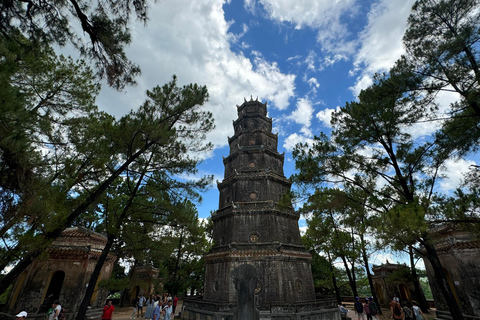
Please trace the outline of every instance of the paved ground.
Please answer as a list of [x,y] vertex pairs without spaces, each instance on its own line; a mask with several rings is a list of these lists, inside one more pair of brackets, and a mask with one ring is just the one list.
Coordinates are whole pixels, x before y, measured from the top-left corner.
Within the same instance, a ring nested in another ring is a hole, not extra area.
[[[353,320],[358,320],[358,316],[355,312],[354,310],[353,303],[351,302],[346,302],[345,305],[346,307],[349,311],[347,315],[349,317]],[[391,312],[389,308],[383,308],[382,306],[381,311],[382,309],[382,315],[376,315],[377,320],[390,320],[391,318]],[[424,315],[426,315],[428,319],[428,320],[432,320],[436,318],[436,310],[434,309],[430,309],[429,313]],[[365,320],[366,320],[366,315],[364,319]]]
[[[121,308],[116,308],[114,315],[113,320],[129,320],[132,313],[133,309],[132,307],[125,307]],[[390,309],[386,308],[382,308],[382,315],[376,315],[377,320],[390,320],[391,316],[390,313]],[[354,320],[358,320],[357,314],[354,313],[353,303],[346,303],[346,308],[350,310],[347,316]],[[435,309],[431,309],[429,313],[430,314],[426,314],[428,320],[433,320],[436,316]],[[179,300],[178,303],[175,316],[176,319],[179,319],[178,314],[181,310],[182,306],[182,300]],[[145,320],[147,319],[141,318],[136,318],[136,320]],[[366,317],[363,319],[366,320]]]
[[[133,311],[133,307],[125,307],[119,308],[121,307],[115,307],[115,311],[113,316],[113,320],[130,320],[130,316],[131,316]],[[176,319],[179,319],[178,314],[181,310],[182,306],[182,302],[183,301],[179,300],[177,306],[175,316]],[[140,318],[136,318],[136,320],[146,320],[148,319],[138,317]]]

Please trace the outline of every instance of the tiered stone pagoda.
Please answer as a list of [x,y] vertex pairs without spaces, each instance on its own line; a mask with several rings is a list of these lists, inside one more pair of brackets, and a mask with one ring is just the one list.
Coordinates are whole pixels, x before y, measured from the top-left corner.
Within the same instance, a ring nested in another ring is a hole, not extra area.
[[206,257],[206,268],[204,294],[202,299],[194,299],[185,302],[183,319],[339,319],[338,308],[333,300],[316,301],[311,268],[311,256],[302,245],[298,224],[299,214],[295,212],[288,197],[291,186],[290,180],[285,177],[283,171],[284,156],[277,151],[278,136],[272,133],[272,119],[267,117],[267,104],[251,100],[238,107],[238,119],[233,122],[235,135],[229,139],[230,155],[223,160],[225,168],[224,180],[217,185],[220,192],[219,209],[212,215],[214,246]]

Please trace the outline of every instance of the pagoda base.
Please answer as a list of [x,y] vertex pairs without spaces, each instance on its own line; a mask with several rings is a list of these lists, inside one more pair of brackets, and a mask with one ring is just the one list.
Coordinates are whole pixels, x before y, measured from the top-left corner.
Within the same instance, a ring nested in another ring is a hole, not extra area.
[[[258,320],[325,320],[340,320],[341,318],[337,304],[334,299],[327,299],[293,304],[277,304],[270,302],[268,306],[259,306],[258,311],[259,316]],[[186,298],[183,302],[182,315],[181,319],[188,320],[235,320],[234,314],[236,313],[236,305],[219,303],[212,301],[207,301],[200,297]]]

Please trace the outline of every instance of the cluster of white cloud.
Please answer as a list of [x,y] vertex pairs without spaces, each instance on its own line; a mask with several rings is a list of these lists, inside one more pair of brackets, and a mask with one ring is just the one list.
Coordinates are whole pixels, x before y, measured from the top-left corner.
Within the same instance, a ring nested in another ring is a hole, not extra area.
[[383,72],[388,71],[394,64],[397,59],[405,52],[402,43],[402,39],[407,26],[407,19],[414,1],[414,0],[399,1],[379,0],[368,14],[368,23],[364,30],[361,34],[359,40],[361,44],[359,49],[355,56],[354,63],[354,68],[351,73],[353,75],[360,72],[355,85],[351,88],[355,96],[363,89],[372,83],[372,77],[374,73]]
[[336,109],[332,109],[326,108],[322,110],[319,111],[316,115],[317,119],[322,122],[325,127],[329,127],[330,128],[332,127],[330,121],[331,123],[332,114],[333,112],[338,111],[340,110],[340,106],[337,106]]
[[[269,19],[283,23],[290,24],[299,29],[306,27],[318,30],[318,39],[322,54],[310,50],[303,59],[298,55],[287,59],[306,66],[306,72],[314,72],[319,71],[338,62],[352,59],[353,65],[350,75],[356,77],[355,85],[351,89],[356,98],[361,89],[365,88],[371,84],[373,73],[387,71],[403,53],[402,40],[403,34],[406,28],[406,21],[414,0],[400,2],[384,0],[379,0],[372,4],[368,17],[368,23],[360,35],[352,35],[348,28],[347,21],[355,18],[358,13],[358,5],[355,0],[343,1],[323,1],[249,0],[245,2],[245,7],[258,14],[259,8],[263,9]],[[317,117],[325,126],[329,127],[332,109],[327,108],[317,113]],[[290,150],[292,141],[301,140],[299,133],[294,133],[285,140],[284,147]],[[301,131],[307,133],[302,136],[307,140],[312,132],[303,125]],[[297,108],[290,117],[298,117],[300,110],[297,104]],[[309,112],[304,115],[307,119],[311,114],[310,110],[304,110]],[[311,94],[316,95],[316,88],[312,87]],[[316,83],[308,80],[311,85]],[[305,74],[304,78],[311,78]]]
[[345,23],[341,19],[355,14],[356,10],[355,0],[335,1],[322,0],[318,1],[313,1],[303,0],[299,1],[281,0],[258,0],[258,3],[253,0],[245,1],[245,6],[253,12],[256,12],[255,8],[259,5],[266,11],[269,18],[284,23],[292,24],[297,30],[306,27],[319,30],[317,39],[322,45],[322,50],[331,53],[352,53],[355,46],[354,42],[347,40],[349,31]]
[[167,2],[161,2],[150,8],[150,20],[147,26],[135,24],[132,27],[132,44],[127,50],[128,56],[142,68],[142,76],[138,78],[138,85],[121,94],[105,87],[96,102],[103,109],[118,116],[138,107],[145,99],[145,91],[158,84],[162,85],[170,80],[173,74],[177,75],[179,84],[196,83],[207,86],[210,96],[206,109],[212,112],[215,118],[216,128],[207,138],[217,147],[224,146],[227,142],[226,136],[233,133],[232,121],[236,118],[236,104],[240,104],[254,92],[261,100],[268,100],[270,108],[286,109],[289,99],[295,95],[295,75],[282,73],[275,62],[266,61],[260,53],[254,52],[251,58],[231,50],[231,42],[240,42],[243,36],[248,30],[248,26],[242,25],[240,34],[233,34],[228,31],[232,22],[226,22],[223,8],[224,0],[200,0],[193,2],[185,0]]
[[[355,94],[370,84],[374,73],[388,70],[403,52],[401,40],[406,27],[406,22],[413,0],[399,1],[378,0],[371,5],[367,24],[359,37],[349,33],[347,21],[359,13],[356,0],[334,1],[244,0],[244,7],[256,14],[262,13],[272,20],[296,28],[310,28],[318,31],[319,53],[310,49],[303,55],[294,55],[286,61],[307,66],[302,77],[283,72],[275,61],[268,61],[260,51],[234,52],[232,44],[244,49],[251,47],[243,39],[250,30],[247,24],[241,23],[238,35],[230,31],[235,21],[226,21],[224,10],[225,0],[200,0],[193,2],[186,0],[161,2],[151,7],[149,24],[145,27],[137,24],[132,25],[132,43],[127,52],[128,56],[141,66],[143,74],[138,79],[138,86],[121,93],[105,88],[98,99],[99,106],[110,113],[120,116],[137,107],[144,101],[146,90],[169,81],[174,73],[178,76],[179,84],[197,83],[208,87],[211,96],[205,108],[213,113],[217,128],[207,137],[217,148],[227,145],[226,136],[233,134],[232,121],[237,117],[235,105],[243,102],[245,96],[248,100],[251,94],[258,95],[259,100],[268,100],[270,108],[288,112],[291,101],[296,101],[295,108],[275,124],[278,132],[285,136],[283,147],[289,152],[297,142],[310,142],[315,132],[312,128],[312,121],[317,121],[329,128],[333,107],[315,111],[315,107],[322,102],[316,95],[320,86],[317,74],[326,66],[332,66],[341,61],[352,60],[351,76],[357,78],[352,90]],[[409,129],[412,136],[419,137],[431,133],[435,128],[430,125],[419,125]],[[299,99],[295,82],[298,78],[311,89]],[[281,121],[288,121],[300,126],[298,132],[292,133],[281,127]],[[447,104],[453,99],[447,96],[443,101]]]

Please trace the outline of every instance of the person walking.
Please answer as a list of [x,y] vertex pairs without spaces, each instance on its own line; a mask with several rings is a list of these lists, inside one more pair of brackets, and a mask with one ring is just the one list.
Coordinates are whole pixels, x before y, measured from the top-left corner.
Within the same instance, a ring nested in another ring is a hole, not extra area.
[[104,307],[102,313],[102,320],[112,320],[113,314],[115,309],[113,305],[112,300],[108,300],[106,305]]
[[419,320],[423,319],[421,317],[422,315],[425,320],[428,320],[426,316],[424,315],[422,311],[419,307],[417,302],[414,300],[412,300],[412,304],[413,304],[412,308],[415,320]]
[[46,314],[46,320],[54,320],[54,316],[55,312],[54,314],[55,305],[53,302],[51,308],[49,308]]
[[153,295],[150,295],[148,300],[146,302],[146,308],[145,315],[145,319],[151,319],[153,314],[154,306],[155,308],[155,303]]
[[372,295],[369,299],[369,305],[370,313],[373,319],[377,320],[378,319],[376,315],[378,314],[379,310],[379,309],[373,298],[373,296]]
[[167,306],[163,309],[162,314],[164,314],[164,319],[162,320],[172,320],[174,316],[173,311],[173,306],[172,308],[173,302],[172,300],[169,300]]
[[61,311],[62,311],[62,308],[59,301],[58,300],[54,302],[54,314],[53,319],[55,320],[59,320]]
[[177,305],[178,303],[178,299],[177,295],[175,295],[173,301],[173,312],[175,315]]
[[132,301],[133,308],[133,312],[130,318],[131,319],[135,319],[135,315],[137,312],[139,296],[135,297]]
[[404,318],[404,314],[400,304],[395,298],[397,297],[395,296],[394,296],[389,304],[391,309],[391,319],[394,320],[403,320]]
[[369,303],[369,298],[366,298],[364,305],[363,304],[365,315],[366,313],[367,320],[373,320],[372,317],[372,316]]
[[160,319],[161,309],[162,308],[161,305],[163,304],[159,303],[158,303],[155,307],[153,311],[152,319],[154,320],[158,320]]
[[143,307],[146,301],[146,299],[142,293],[139,298],[138,300],[137,307],[137,317],[143,317],[144,313],[143,312]]
[[412,307],[411,303],[407,301],[406,303],[403,303],[403,309],[402,307],[405,316],[404,320],[413,320],[413,312],[411,308]]
[[356,314],[357,312],[358,320],[362,319],[363,320],[364,320],[364,311],[363,304],[361,302],[359,297],[357,297],[355,298],[354,307]]

